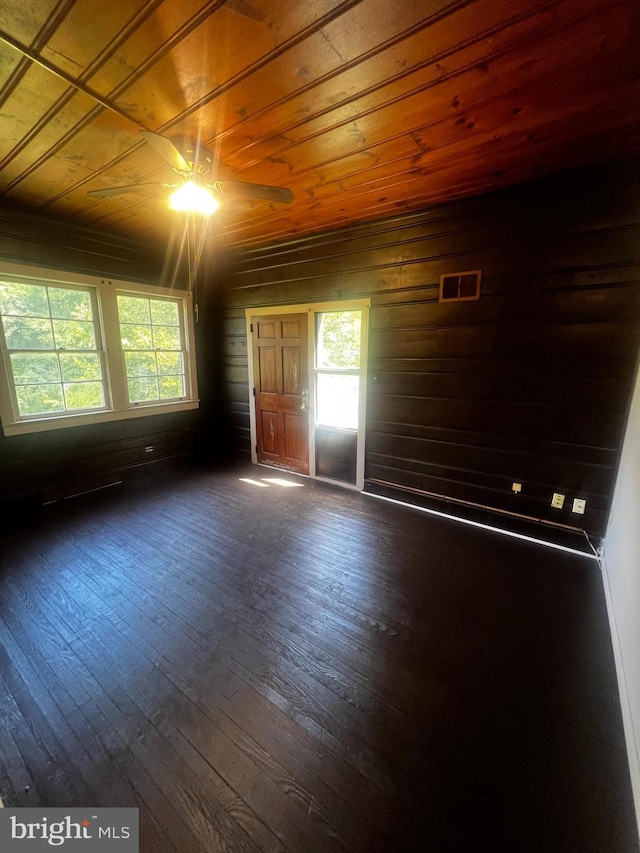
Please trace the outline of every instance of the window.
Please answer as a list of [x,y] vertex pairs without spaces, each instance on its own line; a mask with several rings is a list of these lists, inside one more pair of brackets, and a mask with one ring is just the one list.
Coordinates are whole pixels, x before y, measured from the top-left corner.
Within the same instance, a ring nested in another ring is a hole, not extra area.
[[22,267],[0,268],[0,343],[3,355],[0,365],[0,412],[5,435],[150,414],[197,406],[194,357],[190,343],[193,337],[189,294],[129,283],[66,274],[67,281],[54,280],[52,271],[36,271],[39,275],[25,275]]
[[0,310],[2,314],[5,340],[19,417],[56,416],[60,413],[104,408],[105,400],[101,347],[98,337],[92,293],[88,289],[50,287],[43,284],[0,282]]
[[360,371],[361,311],[357,310],[317,313],[316,355],[316,425],[355,430],[358,428]]
[[185,391],[184,359],[186,354],[178,301],[119,294],[117,298],[120,329],[121,346],[123,351],[129,402],[136,403],[183,398]]

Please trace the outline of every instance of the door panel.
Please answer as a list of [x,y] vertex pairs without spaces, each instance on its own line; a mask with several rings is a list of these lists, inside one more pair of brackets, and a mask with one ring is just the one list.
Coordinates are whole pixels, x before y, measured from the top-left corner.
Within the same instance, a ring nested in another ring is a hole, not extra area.
[[260,351],[260,366],[261,388],[263,392],[268,392],[277,393],[276,364],[276,352],[275,348],[269,347],[263,347]]
[[[283,338],[299,338],[301,334],[301,323],[299,319],[287,319],[282,321],[282,334]],[[306,315],[297,315],[303,318],[306,325]]]
[[284,420],[285,456],[290,459],[295,459],[302,458],[305,454],[305,445],[308,441],[308,437],[302,435],[300,427],[300,420],[299,416],[284,413]]
[[283,380],[283,393],[286,395],[300,395],[302,390],[300,385],[301,371],[300,361],[301,357],[300,347],[295,347],[287,346],[282,348]]
[[259,338],[263,338],[272,339],[276,337],[275,328],[275,323],[270,321],[263,321],[257,320],[255,326],[257,329]]
[[277,413],[262,410],[261,415],[262,433],[264,448],[264,452],[272,454],[278,452],[276,437],[277,433]]
[[259,461],[301,473],[309,473],[308,451],[309,441],[308,413],[305,409],[303,392],[308,393],[308,357],[307,314],[252,318],[253,354],[257,443],[257,456]]

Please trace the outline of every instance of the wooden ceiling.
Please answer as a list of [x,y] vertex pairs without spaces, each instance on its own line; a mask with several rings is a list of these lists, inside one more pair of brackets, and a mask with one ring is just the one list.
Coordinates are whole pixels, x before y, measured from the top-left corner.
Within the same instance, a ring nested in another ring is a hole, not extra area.
[[165,134],[198,136],[218,153],[217,177],[291,187],[295,197],[290,206],[263,201],[226,203],[209,226],[236,246],[259,244],[409,210],[494,189],[578,165],[638,154],[640,147],[640,4],[635,0],[263,0],[133,0],[109,3],[99,0],[18,0],[4,5],[0,26],[0,203],[151,242],[167,240],[174,219],[163,196],[134,193],[106,199],[89,198],[86,191],[124,184],[171,179],[171,171],[138,133],[141,127]]

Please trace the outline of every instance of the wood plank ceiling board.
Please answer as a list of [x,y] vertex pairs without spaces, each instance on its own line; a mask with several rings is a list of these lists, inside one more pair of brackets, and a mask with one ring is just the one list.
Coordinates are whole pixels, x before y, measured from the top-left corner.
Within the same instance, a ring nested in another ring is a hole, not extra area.
[[237,180],[292,188],[293,204],[226,199],[208,227],[236,246],[262,244],[473,195],[577,166],[637,155],[640,151],[640,8],[635,0],[409,0],[394,5],[385,0],[208,0],[139,0],[106,8],[100,0],[33,0],[28,5],[8,4],[0,24],[0,203],[145,241],[165,243],[180,220],[168,210],[165,193],[138,192],[103,198],[90,197],[87,191],[131,184],[175,182],[177,177],[138,132],[144,128],[175,138],[201,139],[214,153],[211,180]]

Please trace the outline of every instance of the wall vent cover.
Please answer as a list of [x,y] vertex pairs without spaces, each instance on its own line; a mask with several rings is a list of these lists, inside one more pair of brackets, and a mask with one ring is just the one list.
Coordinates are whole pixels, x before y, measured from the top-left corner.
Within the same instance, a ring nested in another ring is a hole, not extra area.
[[480,296],[481,270],[445,274],[440,277],[440,281],[439,302],[445,302],[477,300]]

